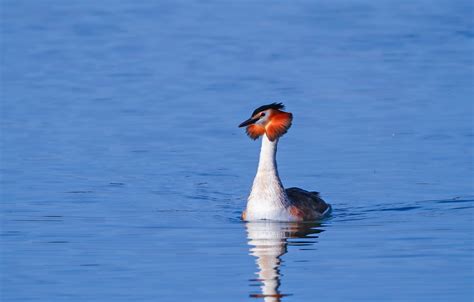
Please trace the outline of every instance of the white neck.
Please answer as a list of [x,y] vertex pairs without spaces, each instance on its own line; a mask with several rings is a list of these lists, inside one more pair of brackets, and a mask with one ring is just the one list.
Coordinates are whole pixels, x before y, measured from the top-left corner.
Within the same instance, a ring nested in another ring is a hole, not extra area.
[[276,158],[278,139],[272,142],[268,139],[266,135],[263,135],[260,156],[257,173],[253,183],[252,190],[249,197],[247,207],[247,217],[253,219],[276,219],[290,203],[284,189],[278,174]]
[[266,135],[262,135],[262,142],[259,161],[258,167],[257,174],[268,173],[274,174],[279,180],[276,161],[276,155],[277,151],[278,139],[274,141],[270,141]]

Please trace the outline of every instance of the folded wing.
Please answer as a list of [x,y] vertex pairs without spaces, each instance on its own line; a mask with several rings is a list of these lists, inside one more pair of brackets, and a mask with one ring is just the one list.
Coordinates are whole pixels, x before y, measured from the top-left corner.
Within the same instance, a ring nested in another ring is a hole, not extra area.
[[285,190],[287,195],[291,201],[293,207],[292,211],[295,216],[299,216],[305,219],[305,220],[321,218],[327,214],[331,211],[331,206],[324,201],[320,196],[318,192],[310,192],[299,188],[293,187]]

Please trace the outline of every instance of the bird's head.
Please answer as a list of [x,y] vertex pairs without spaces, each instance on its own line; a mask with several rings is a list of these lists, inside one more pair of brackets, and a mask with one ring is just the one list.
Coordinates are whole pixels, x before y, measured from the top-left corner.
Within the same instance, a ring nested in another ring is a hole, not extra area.
[[292,120],[292,113],[282,111],[285,106],[281,103],[273,103],[268,105],[264,105],[255,109],[250,118],[240,124],[239,127],[246,127],[246,131],[249,137],[255,140],[262,135],[266,134],[270,141],[274,141],[286,133],[291,126]]

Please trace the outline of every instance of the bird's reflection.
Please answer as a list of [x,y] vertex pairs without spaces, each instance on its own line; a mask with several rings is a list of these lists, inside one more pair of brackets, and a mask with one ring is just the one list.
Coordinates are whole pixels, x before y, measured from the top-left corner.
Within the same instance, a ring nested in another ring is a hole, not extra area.
[[[249,296],[256,298],[262,298],[267,302],[274,302],[281,301],[283,297],[289,295],[280,292],[279,288],[281,283],[280,272],[281,257],[287,252],[288,245],[311,245],[316,242],[317,234],[323,231],[320,227],[320,223],[283,223],[267,221],[262,221],[258,222],[246,222],[248,242],[250,246],[250,254],[256,257],[257,269],[257,279],[252,279],[260,284],[261,291],[258,293],[253,293]],[[293,241],[292,238],[300,238],[305,240],[299,240]]]

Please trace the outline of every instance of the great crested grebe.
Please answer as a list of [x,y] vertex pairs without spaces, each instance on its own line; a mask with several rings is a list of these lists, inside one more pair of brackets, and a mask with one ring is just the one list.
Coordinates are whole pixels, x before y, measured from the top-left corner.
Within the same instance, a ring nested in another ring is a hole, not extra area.
[[331,211],[331,206],[321,199],[318,192],[311,192],[298,188],[292,188],[284,189],[277,170],[276,158],[277,146],[279,138],[287,132],[291,125],[293,117],[291,113],[282,111],[285,106],[281,103],[274,103],[262,106],[254,110],[251,117],[239,125],[239,127],[247,127],[246,131],[249,137],[255,140],[262,135],[262,142],[257,173],[254,180],[251,192],[249,196],[246,209],[242,214],[242,219],[249,221],[265,219],[267,220],[288,221],[304,221],[320,219]]

